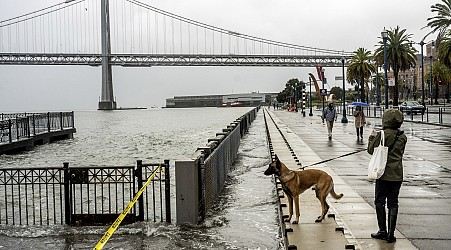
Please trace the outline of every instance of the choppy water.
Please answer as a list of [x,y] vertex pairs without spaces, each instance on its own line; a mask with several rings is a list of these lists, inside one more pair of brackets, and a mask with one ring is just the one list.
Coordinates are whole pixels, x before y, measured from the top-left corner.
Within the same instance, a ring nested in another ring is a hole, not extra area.
[[[77,130],[73,140],[67,140],[36,147],[33,151],[15,155],[0,155],[0,167],[28,167],[59,166],[66,161],[72,166],[105,165],[134,165],[137,159],[141,159],[145,162],[159,162],[168,158],[173,167],[174,161],[190,158],[197,147],[205,145],[208,138],[213,137],[230,123],[250,109],[248,108],[204,108],[200,109],[158,109],[105,112],[93,111],[85,111],[75,112],[75,122]],[[237,160],[228,178],[222,195],[214,208],[208,214],[204,224],[197,226],[183,226],[154,223],[138,223],[120,227],[107,244],[106,249],[280,249],[282,241],[279,230],[277,210],[275,202],[274,186],[269,178],[262,174],[269,162],[269,153],[267,148],[263,116],[260,112],[247,134],[242,140]],[[64,226],[40,227],[6,227],[2,226],[0,233],[0,248],[11,249],[91,249],[105,231],[106,227],[71,228]]]

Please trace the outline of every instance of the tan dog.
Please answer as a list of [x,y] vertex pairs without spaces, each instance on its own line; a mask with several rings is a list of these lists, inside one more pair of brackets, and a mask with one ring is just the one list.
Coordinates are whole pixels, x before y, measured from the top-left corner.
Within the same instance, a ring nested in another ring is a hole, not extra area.
[[329,206],[325,199],[329,193],[336,199],[343,198],[343,194],[337,195],[334,190],[334,186],[332,177],[324,171],[314,169],[294,171],[289,169],[280,161],[276,154],[275,159],[264,173],[266,175],[270,175],[275,174],[280,180],[283,189],[288,198],[289,206],[289,217],[284,221],[290,222],[293,212],[293,201],[294,199],[296,214],[296,219],[291,223],[296,224],[299,222],[300,211],[299,213],[299,195],[314,185],[315,187],[316,196],[320,201],[322,209],[322,213],[314,222],[321,222],[329,210]]

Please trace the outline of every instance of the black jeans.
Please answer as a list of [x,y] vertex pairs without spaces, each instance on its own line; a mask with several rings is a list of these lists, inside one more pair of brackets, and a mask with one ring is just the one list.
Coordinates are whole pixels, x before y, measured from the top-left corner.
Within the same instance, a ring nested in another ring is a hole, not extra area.
[[357,136],[357,137],[361,136],[359,137],[363,137],[363,125],[362,127],[356,128]]
[[379,179],[376,180],[375,193],[375,205],[379,204],[383,206],[385,206],[385,202],[387,201],[387,207],[388,209],[393,208],[398,208],[398,200],[399,192],[401,187],[402,181],[387,181]]

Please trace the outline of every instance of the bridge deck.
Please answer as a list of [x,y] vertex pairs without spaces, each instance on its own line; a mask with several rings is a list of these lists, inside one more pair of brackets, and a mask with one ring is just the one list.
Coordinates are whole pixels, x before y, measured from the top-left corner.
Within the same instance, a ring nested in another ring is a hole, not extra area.
[[[351,57],[347,55],[248,55],[232,54],[228,55],[216,54],[109,54],[110,61],[109,64],[114,66],[135,67],[168,66],[230,66],[283,67],[313,67],[317,66],[328,67],[338,67],[347,66],[348,61]],[[0,64],[9,65],[77,65],[102,66],[102,54],[55,54],[49,53],[45,54],[39,53],[0,53]]]

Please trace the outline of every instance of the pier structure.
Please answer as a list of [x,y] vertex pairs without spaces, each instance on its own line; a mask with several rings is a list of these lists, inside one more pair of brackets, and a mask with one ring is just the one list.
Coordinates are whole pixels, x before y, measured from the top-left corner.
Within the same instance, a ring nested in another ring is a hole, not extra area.
[[76,131],[74,124],[74,112],[58,112],[36,113],[18,113],[0,114],[0,154],[9,153],[13,153],[25,150],[31,150],[36,145],[41,145],[59,140],[68,139],[72,139],[73,135]]

